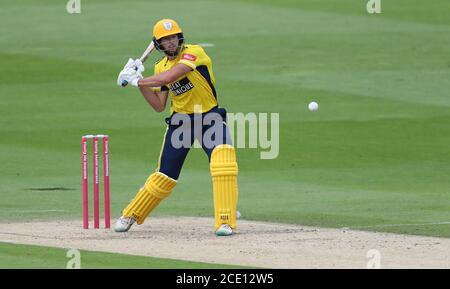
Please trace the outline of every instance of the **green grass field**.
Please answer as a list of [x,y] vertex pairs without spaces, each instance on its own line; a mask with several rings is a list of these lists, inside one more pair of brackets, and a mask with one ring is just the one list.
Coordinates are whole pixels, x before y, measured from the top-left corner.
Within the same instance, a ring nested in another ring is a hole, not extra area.
[[[450,215],[450,54],[450,1],[436,0],[429,3],[417,0],[382,0],[382,14],[369,16],[363,0],[319,1],[310,0],[256,1],[126,1],[82,1],[81,14],[66,14],[65,1],[47,0],[39,1],[3,0],[0,12],[0,160],[0,218],[4,221],[81,218],[80,157],[80,138],[82,134],[103,133],[111,135],[110,146],[112,211],[115,218],[155,168],[165,127],[164,118],[169,113],[155,114],[135,88],[119,89],[115,83],[117,74],[129,57],[138,57],[149,42],[153,23],[164,17],[174,18],[181,24],[188,43],[213,43],[215,47],[205,48],[213,60],[220,105],[232,112],[271,112],[280,114],[280,155],[274,160],[261,160],[259,149],[238,149],[240,197],[239,209],[247,219],[292,223],[325,227],[343,227],[410,234],[450,237]],[[156,210],[155,215],[212,216],[213,208],[211,184],[207,158],[201,150],[192,150],[186,161],[179,184],[172,195]],[[307,103],[317,100],[321,108],[315,114],[307,111]],[[152,63],[159,58],[155,53],[147,63],[145,75],[152,75]]]
[[[168,259],[117,254],[79,250],[79,264],[81,269],[112,269],[116,268],[131,269],[182,269],[186,268],[195,269],[220,269],[243,268],[246,267],[203,263]],[[3,243],[0,242],[0,269],[10,268],[21,269],[39,268],[58,269],[73,268],[73,262],[76,257],[73,251],[69,249],[63,249],[47,247],[23,245]]]

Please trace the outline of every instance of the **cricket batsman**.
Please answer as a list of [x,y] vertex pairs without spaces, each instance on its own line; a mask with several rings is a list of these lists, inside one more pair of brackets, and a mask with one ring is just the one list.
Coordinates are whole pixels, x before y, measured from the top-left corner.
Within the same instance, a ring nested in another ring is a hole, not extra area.
[[127,232],[134,223],[142,224],[149,215],[160,203],[164,199],[168,197],[176,186],[184,161],[195,139],[197,139],[208,156],[213,185],[215,226],[215,235],[220,236],[231,236],[236,226],[236,211],[238,195],[237,177],[238,173],[238,168],[235,149],[231,143],[229,130],[226,124],[226,112],[224,108],[219,108],[211,59],[200,46],[196,45],[185,44],[183,33],[179,25],[173,19],[162,19],[155,24],[153,30],[153,41],[157,50],[163,53],[164,57],[155,64],[153,76],[143,78],[141,73],[145,70],[140,59],[135,60],[131,58],[120,73],[117,81],[119,86],[123,86],[124,82],[138,88],[145,99],[155,111],[160,112],[165,110],[168,97],[170,96],[170,115],[166,120],[167,126],[157,167],[124,210],[115,227],[115,232]]

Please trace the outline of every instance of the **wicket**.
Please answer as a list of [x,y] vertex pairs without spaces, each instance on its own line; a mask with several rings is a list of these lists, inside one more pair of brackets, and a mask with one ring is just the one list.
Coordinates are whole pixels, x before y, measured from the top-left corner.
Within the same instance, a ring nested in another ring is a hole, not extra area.
[[87,143],[89,139],[92,139],[93,147],[92,151],[93,155],[93,183],[94,205],[94,228],[98,230],[100,221],[99,214],[100,209],[99,190],[99,179],[98,156],[98,140],[102,138],[103,146],[103,170],[104,180],[103,184],[104,194],[104,212],[105,228],[110,228],[110,198],[109,175],[109,159],[108,155],[109,151],[109,135],[82,135],[81,146],[82,170],[82,193],[83,215],[83,229],[89,229],[89,210],[88,179],[88,162]]

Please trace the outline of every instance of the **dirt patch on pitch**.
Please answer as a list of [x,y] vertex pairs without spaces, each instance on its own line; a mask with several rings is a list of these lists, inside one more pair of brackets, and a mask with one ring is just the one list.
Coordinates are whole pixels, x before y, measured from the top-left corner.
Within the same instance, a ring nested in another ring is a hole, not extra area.
[[333,229],[326,229],[294,225],[238,220],[239,229],[235,235],[228,237],[216,237],[212,230],[213,218],[175,217],[153,217],[142,226],[134,226],[129,233],[116,233],[111,230],[82,230],[80,221],[8,223],[0,223],[0,241],[7,242],[120,253],[215,263],[253,266],[273,268],[366,268],[367,264],[376,264],[379,251],[381,268],[450,268],[450,239]]

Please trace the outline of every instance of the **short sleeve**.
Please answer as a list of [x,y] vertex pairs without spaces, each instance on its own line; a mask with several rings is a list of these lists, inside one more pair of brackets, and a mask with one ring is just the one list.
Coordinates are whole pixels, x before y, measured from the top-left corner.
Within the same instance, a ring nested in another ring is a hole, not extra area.
[[207,58],[206,54],[203,49],[199,46],[191,46],[193,47],[189,47],[182,51],[179,63],[185,64],[194,70],[199,66],[206,64]]

